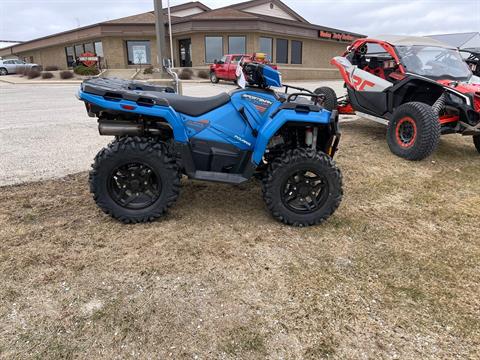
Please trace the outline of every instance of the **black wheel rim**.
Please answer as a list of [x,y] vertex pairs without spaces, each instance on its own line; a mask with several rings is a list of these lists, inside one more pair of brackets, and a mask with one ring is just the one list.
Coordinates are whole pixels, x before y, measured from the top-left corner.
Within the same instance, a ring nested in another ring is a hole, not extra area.
[[141,163],[128,163],[115,168],[112,172],[108,184],[108,189],[111,197],[117,204],[125,208],[136,210],[143,209],[148,207],[157,201],[161,194],[162,187],[161,178],[152,168],[145,164]]
[[328,182],[325,176],[315,170],[309,169],[303,169],[296,171],[289,176],[282,186],[282,202],[288,209],[296,213],[305,214],[312,213],[322,208],[328,198],[329,188]]

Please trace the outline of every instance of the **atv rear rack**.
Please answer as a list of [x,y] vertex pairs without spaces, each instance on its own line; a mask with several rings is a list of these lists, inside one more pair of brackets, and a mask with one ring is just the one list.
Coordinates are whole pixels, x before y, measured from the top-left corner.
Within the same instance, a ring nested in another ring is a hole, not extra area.
[[156,104],[155,100],[159,101],[157,96],[161,93],[175,93],[174,89],[170,87],[161,86],[149,84],[138,81],[125,80],[116,78],[105,79],[103,78],[95,78],[93,79],[85,80],[81,86],[81,90],[87,93],[104,97],[105,99],[112,100],[120,100],[122,99],[137,102],[144,100],[145,103],[153,105]]

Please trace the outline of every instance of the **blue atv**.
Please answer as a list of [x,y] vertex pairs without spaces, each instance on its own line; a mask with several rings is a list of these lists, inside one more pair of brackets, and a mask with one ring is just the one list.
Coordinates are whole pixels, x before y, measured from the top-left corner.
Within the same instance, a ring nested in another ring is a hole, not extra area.
[[340,136],[338,129],[338,112],[323,109],[324,95],[317,95],[308,90],[285,85],[285,93],[273,91],[270,87],[281,87],[280,73],[262,64],[251,63],[244,65],[247,87],[211,97],[200,98],[178,95],[170,88],[138,82],[113,79],[94,79],[83,81],[78,97],[84,102],[89,116],[98,118],[100,135],[115,136],[114,140],[97,154],[90,175],[90,189],[98,206],[106,213],[126,224],[151,221],[161,216],[176,200],[179,194],[182,174],[192,179],[235,184],[240,184],[255,176],[261,178],[264,200],[273,217],[289,225],[306,226],[320,223],[334,213],[342,198],[342,175],[332,159],[336,151]]

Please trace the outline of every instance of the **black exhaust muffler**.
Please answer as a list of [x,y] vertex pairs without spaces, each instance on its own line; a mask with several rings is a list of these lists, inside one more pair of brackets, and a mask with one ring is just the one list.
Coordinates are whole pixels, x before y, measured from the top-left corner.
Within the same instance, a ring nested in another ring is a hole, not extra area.
[[144,131],[144,128],[142,124],[134,123],[130,121],[126,121],[114,120],[113,121],[107,120],[100,120],[98,125],[100,135],[113,136],[136,136],[143,135]]
[[[155,128],[150,128],[146,129],[144,125],[141,123],[131,121],[119,120],[103,120],[99,120],[99,125],[98,127],[100,135],[109,136],[142,136],[146,134],[157,135],[161,134],[161,129]],[[170,126],[167,124],[158,123],[157,126],[164,127],[170,129]]]

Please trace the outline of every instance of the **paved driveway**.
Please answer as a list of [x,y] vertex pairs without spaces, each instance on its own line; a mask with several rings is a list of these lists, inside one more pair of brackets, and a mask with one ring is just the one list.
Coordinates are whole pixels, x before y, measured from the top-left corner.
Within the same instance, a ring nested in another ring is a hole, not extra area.
[[[87,116],[83,103],[77,100],[75,94],[79,85],[13,85],[0,82],[0,186],[28,181],[58,177],[73,173],[87,170],[98,150],[110,141],[111,137],[102,137],[98,135],[96,120]],[[222,83],[214,85],[207,83],[184,85],[184,94],[194,96],[207,96],[234,89],[233,85]],[[333,87],[338,91],[342,92],[341,81],[329,81],[321,83]],[[312,89],[317,86],[317,82],[301,83],[294,84]]]

